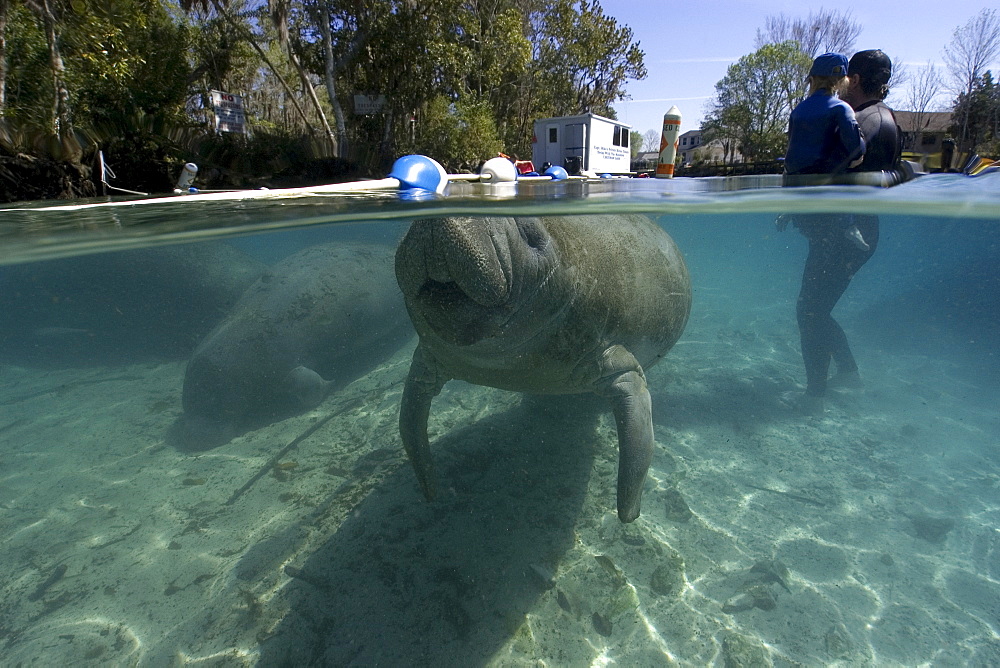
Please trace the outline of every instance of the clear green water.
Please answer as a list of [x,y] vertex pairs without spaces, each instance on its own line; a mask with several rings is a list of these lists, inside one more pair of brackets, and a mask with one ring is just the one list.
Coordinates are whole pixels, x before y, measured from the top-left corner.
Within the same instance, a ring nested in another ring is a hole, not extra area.
[[[766,179],[548,184],[512,194],[460,185],[445,199],[409,202],[388,193],[289,199],[106,205],[52,210],[52,202],[23,204],[0,211],[0,559],[0,656],[4,665],[499,665],[1000,665],[1000,417],[995,396],[1000,383],[1000,179],[928,176],[888,190],[845,188],[779,189]],[[451,381],[432,404],[430,434],[440,492],[433,502],[423,500],[398,438],[399,403],[416,336],[376,356],[369,345],[384,321],[407,319],[404,311],[380,316],[359,334],[329,340],[365,363],[313,409],[261,420],[224,442],[192,443],[183,436],[183,383],[193,351],[261,273],[320,244],[395,247],[414,217],[450,215],[564,215],[645,212],[677,241],[692,275],[693,308],[682,338],[661,363],[648,370],[656,445],[639,520],[623,526],[614,514],[618,438],[606,403],[586,396],[537,398]],[[776,212],[846,212],[879,214],[882,234],[876,254],[857,274],[834,312],[850,339],[866,387],[831,392],[822,416],[802,416],[788,404],[805,382],[794,311],[807,244],[794,230],[775,231]]]

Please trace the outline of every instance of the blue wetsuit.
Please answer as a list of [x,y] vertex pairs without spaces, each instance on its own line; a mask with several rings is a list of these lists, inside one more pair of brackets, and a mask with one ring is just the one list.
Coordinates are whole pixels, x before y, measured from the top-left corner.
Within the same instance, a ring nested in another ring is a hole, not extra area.
[[854,112],[849,105],[824,90],[819,90],[805,99],[792,111],[789,121],[789,143],[785,161],[785,172],[789,174],[821,174],[844,172],[849,163],[861,156],[866,148]]

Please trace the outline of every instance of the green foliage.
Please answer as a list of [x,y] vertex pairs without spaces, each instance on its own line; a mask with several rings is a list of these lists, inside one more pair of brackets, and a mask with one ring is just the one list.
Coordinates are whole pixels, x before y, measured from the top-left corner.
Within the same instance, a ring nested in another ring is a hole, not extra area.
[[[308,105],[305,121],[293,104],[307,98],[288,53],[296,54],[322,99],[321,109],[337,116],[352,158],[380,154],[384,164],[406,150],[429,153],[454,169],[467,169],[499,152],[529,155],[533,120],[542,117],[592,112],[613,117],[612,104],[625,98],[627,80],[645,78],[644,56],[630,29],[606,14],[597,0],[421,0],[276,0],[265,5],[239,0],[47,0],[56,11],[55,40],[62,53],[69,119],[91,142],[114,155],[119,173],[129,173],[128,161],[170,166],[191,156],[190,137],[205,129],[211,117],[205,108],[209,88],[243,95],[249,127],[258,135],[282,138],[315,134],[317,111]],[[52,133],[55,98],[48,40],[41,21],[23,1],[12,3],[6,33],[8,70],[2,114],[9,125]],[[204,159],[253,171],[237,156],[238,151],[250,152],[261,164],[276,165],[280,160],[249,140],[225,137]],[[385,94],[387,102],[384,114],[365,116],[352,114],[354,94]],[[293,142],[273,139],[275,150],[297,152]],[[270,17],[281,16],[282,38]],[[291,91],[278,84],[278,75],[290,84]],[[641,148],[641,139],[632,141],[633,151]]]
[[445,96],[439,96],[428,103],[419,127],[411,152],[433,156],[453,172],[472,172],[482,160],[495,156],[503,147],[497,133],[495,123],[487,103],[471,95],[453,104]]
[[962,136],[962,130],[966,131],[963,146],[970,155],[978,152],[991,156],[1000,156],[1000,85],[993,81],[992,72],[988,70],[974,82],[970,93],[960,93],[952,110],[952,117],[956,121],[950,129],[953,136]]
[[631,158],[635,159],[642,150],[643,138],[643,134],[634,130],[630,132],[630,142]]
[[805,83],[800,77],[801,67],[810,59],[800,51],[796,42],[787,41],[777,44],[766,44],[728,68],[726,76],[716,84],[716,94],[703,126],[707,140],[727,136],[736,139],[737,148],[747,161],[770,160],[782,156],[787,148],[786,126],[788,117],[797,100],[806,92]]
[[614,111],[611,104],[625,98],[624,85],[628,79],[644,79],[647,73],[644,63],[644,54],[637,43],[632,43],[633,34],[630,28],[618,25],[614,19],[605,15],[599,2],[555,0],[546,4],[536,44],[536,60],[539,66],[536,74],[548,89],[551,116],[570,115],[589,111],[614,118]]

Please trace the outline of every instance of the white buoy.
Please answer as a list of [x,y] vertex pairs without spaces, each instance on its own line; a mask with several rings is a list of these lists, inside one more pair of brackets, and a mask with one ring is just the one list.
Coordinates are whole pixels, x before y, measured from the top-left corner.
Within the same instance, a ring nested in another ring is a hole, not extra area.
[[659,157],[655,174],[656,178],[673,178],[681,123],[681,115],[677,106],[673,105],[664,116],[663,123]]
[[480,170],[480,181],[490,183],[513,182],[517,180],[517,170],[513,162],[506,158],[502,157],[496,157],[490,159],[485,162]]
[[192,186],[193,182],[197,175],[198,169],[197,164],[189,162],[184,165],[184,166],[180,174],[176,185],[175,186],[175,193],[180,192],[187,192]]

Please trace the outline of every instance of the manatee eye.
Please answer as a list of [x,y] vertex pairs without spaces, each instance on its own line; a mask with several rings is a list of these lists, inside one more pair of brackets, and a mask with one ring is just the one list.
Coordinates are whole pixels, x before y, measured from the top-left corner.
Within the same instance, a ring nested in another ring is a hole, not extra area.
[[521,236],[530,247],[539,250],[545,249],[549,242],[549,237],[539,223],[532,219],[525,220],[521,218],[517,223]]

